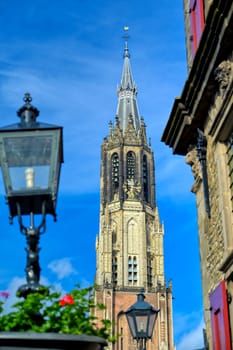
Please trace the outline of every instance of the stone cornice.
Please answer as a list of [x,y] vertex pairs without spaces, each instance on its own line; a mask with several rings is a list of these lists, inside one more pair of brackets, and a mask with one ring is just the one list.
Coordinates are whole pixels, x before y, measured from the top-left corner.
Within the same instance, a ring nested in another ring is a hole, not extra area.
[[219,64],[228,57],[232,49],[233,19],[233,7],[232,0],[214,0],[209,10],[204,29],[189,75],[185,83],[181,96],[174,101],[173,107],[167,124],[163,133],[161,141],[173,148],[173,153],[183,155],[187,153],[188,145],[196,143],[197,132],[197,128],[202,129],[208,115],[208,111],[214,91],[216,87],[216,83],[214,79],[214,71]]

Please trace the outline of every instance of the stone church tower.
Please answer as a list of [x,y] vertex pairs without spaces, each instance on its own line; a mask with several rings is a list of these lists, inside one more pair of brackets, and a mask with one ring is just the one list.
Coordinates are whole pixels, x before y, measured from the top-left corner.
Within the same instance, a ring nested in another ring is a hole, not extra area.
[[164,271],[164,254],[163,243],[164,229],[160,221],[155,198],[155,172],[153,151],[146,135],[146,128],[143,118],[140,118],[137,102],[137,88],[132,76],[128,46],[125,42],[123,70],[121,82],[117,92],[118,96],[117,114],[114,125],[110,124],[109,136],[103,140],[101,158],[101,192],[100,215],[100,232],[96,242],[96,254],[97,258],[96,275],[96,302],[106,304],[106,309],[98,312],[97,317],[101,319],[107,318],[113,322],[113,334],[119,334],[117,343],[109,346],[114,350],[133,350],[137,348],[137,344],[131,337],[126,318],[124,312],[137,300],[137,293],[143,289],[147,301],[159,310],[152,341],[148,341],[147,348],[155,350],[173,350],[172,290],[171,283],[166,287]]

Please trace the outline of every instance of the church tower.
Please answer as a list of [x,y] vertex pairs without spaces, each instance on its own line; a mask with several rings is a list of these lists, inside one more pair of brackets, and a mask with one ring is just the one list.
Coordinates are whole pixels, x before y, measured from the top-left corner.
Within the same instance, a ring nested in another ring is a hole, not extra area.
[[153,150],[147,139],[145,122],[140,116],[137,101],[137,88],[133,79],[130,63],[130,57],[127,40],[126,41],[124,51],[124,61],[121,82],[117,90],[118,98],[117,111],[114,126],[110,121],[109,134],[103,141],[101,152],[101,174],[100,185],[101,189],[100,208],[100,231],[96,243],[96,302],[105,304],[106,309],[98,312],[96,316],[100,319],[109,318],[113,323],[113,334],[119,335],[117,343],[109,346],[114,350],[137,350],[137,345],[131,336],[124,312],[136,301],[138,292],[143,289],[147,302],[159,310],[152,341],[148,341],[147,350],[173,350],[172,291],[171,282],[167,288],[164,273],[164,252],[163,245],[164,229],[160,221],[155,196],[155,171]]

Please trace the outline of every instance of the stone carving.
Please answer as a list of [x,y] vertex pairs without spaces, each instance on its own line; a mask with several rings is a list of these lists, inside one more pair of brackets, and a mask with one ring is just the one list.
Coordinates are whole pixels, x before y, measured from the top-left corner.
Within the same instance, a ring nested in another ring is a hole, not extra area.
[[231,84],[233,77],[233,56],[232,54],[228,60],[223,60],[215,70],[214,75],[215,80],[218,84],[218,86],[216,94],[215,94],[213,103],[210,108],[208,112],[209,118],[209,122],[207,126],[207,132],[209,128],[210,129],[215,118],[220,109],[225,96]]
[[129,179],[124,183],[123,188],[124,192],[126,193],[127,199],[132,200],[139,199],[139,196],[141,192],[141,186],[133,179]]
[[110,146],[115,145],[120,145],[122,142],[123,138],[122,134],[122,130],[120,129],[119,120],[118,116],[116,116],[115,121],[115,126],[113,132],[112,129],[110,133],[109,140]]
[[114,194],[113,200],[114,202],[119,201],[119,194],[120,193],[116,192]]
[[232,79],[233,63],[232,61],[228,60],[224,61],[222,61],[219,66],[215,69],[215,79],[219,84],[219,93],[222,97],[224,95],[225,91],[230,83]]
[[189,166],[190,164],[191,168],[194,178],[195,181],[191,188],[191,192],[196,193],[201,183],[202,179],[202,175],[200,163],[197,154],[197,150],[195,145],[190,145],[188,151],[186,155],[185,161]]
[[139,135],[143,144],[147,144],[146,129],[146,125],[145,125],[143,117],[141,119],[141,126],[139,131]]
[[133,118],[132,114],[130,114],[128,124],[124,134],[124,141],[125,143],[134,144],[139,144],[139,140],[137,136],[135,128],[133,122]]

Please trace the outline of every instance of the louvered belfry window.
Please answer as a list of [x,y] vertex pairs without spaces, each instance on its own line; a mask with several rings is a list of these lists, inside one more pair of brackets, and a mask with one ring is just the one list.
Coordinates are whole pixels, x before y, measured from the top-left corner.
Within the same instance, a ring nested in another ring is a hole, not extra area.
[[127,153],[127,179],[135,179],[136,166],[135,161],[135,154],[131,151]]
[[114,285],[117,284],[117,277],[118,279],[117,272],[118,268],[117,263],[117,257],[114,256],[112,262],[112,269],[113,281]]
[[119,158],[117,153],[114,153],[112,156],[112,160],[111,164],[112,168],[112,180],[113,192],[118,189],[119,185]]
[[152,269],[151,260],[149,257],[147,260],[147,275],[148,283],[148,287],[152,287]]
[[147,158],[145,154],[143,157],[143,183],[144,197],[145,201],[149,202],[148,201],[148,173]]

